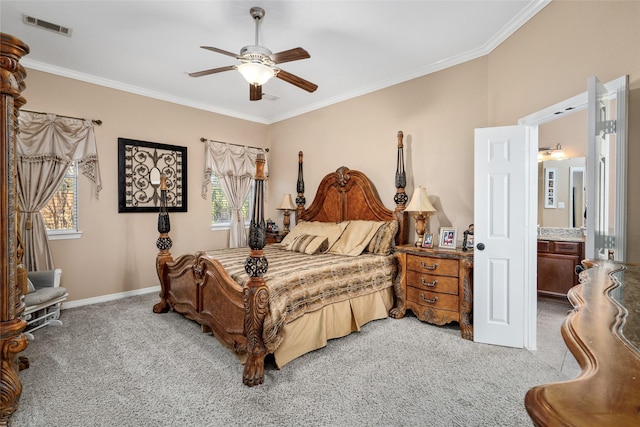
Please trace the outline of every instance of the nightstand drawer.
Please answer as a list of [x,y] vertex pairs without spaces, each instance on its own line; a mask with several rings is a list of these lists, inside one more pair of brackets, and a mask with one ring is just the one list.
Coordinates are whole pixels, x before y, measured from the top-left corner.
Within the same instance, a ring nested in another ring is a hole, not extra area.
[[453,294],[457,296],[458,292],[459,281],[458,278],[445,276],[441,276],[429,274],[424,274],[414,271],[408,271],[407,276],[407,285],[415,287],[422,290],[427,290],[432,292]]
[[447,259],[424,256],[420,256],[409,254],[407,256],[407,268],[410,272],[412,270],[417,272],[454,277],[458,277],[458,260],[452,259]]
[[445,310],[454,311],[458,312],[458,297],[455,295],[425,291],[409,286],[407,289],[407,299],[420,305]]

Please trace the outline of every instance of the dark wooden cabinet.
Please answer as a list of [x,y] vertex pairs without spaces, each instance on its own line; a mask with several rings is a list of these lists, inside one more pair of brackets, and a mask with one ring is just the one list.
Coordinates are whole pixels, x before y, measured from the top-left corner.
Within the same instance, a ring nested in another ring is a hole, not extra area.
[[578,284],[578,277],[575,273],[575,267],[580,264],[584,256],[584,243],[569,241],[538,240],[537,263],[537,290],[540,295],[566,298],[567,292],[574,286]]
[[407,309],[411,310],[419,320],[439,325],[443,325],[454,321],[460,324],[461,336],[466,339],[473,339],[472,313],[473,299],[472,271],[473,263],[473,252],[465,252],[458,250],[432,249],[419,248],[411,245],[396,246],[396,254],[400,276],[396,286],[396,305],[390,313],[392,317],[399,318],[403,317]]

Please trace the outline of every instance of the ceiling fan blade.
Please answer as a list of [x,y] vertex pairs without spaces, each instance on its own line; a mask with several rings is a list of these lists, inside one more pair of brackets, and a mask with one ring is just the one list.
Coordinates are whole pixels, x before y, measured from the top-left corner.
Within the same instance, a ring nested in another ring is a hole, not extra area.
[[229,52],[218,48],[207,46],[201,46],[201,48],[219,53],[229,56],[233,57],[234,58],[238,58],[238,55],[234,53]]
[[317,85],[285,71],[281,69],[276,75],[276,77],[281,79],[300,88],[309,92],[314,92],[318,87]]
[[194,77],[199,77],[203,76],[232,70],[236,69],[236,66],[224,66],[226,67],[221,67],[197,72],[189,73],[189,76]]
[[277,64],[280,63],[289,62],[304,59],[310,58],[310,54],[304,49],[300,47],[292,49],[276,53],[271,55],[272,60]]
[[262,99],[262,86],[260,85],[255,85],[251,84],[249,85],[250,89],[250,101],[257,101]]

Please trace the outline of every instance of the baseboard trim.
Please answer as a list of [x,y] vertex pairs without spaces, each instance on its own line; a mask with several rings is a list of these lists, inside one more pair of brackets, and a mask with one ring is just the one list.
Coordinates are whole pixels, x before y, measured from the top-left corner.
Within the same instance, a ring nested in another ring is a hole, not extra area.
[[121,299],[128,297],[146,294],[154,292],[159,292],[161,288],[158,284],[157,286],[128,291],[112,294],[67,302],[64,302],[61,307],[62,310],[72,308],[88,305],[111,301]]

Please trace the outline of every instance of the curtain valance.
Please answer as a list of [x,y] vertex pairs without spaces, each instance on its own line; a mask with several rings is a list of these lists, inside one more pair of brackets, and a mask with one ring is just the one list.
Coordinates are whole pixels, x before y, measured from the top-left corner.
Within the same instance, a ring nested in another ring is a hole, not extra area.
[[[264,149],[255,147],[243,146],[215,141],[205,141],[205,163],[201,194],[205,200],[208,196],[208,186],[213,175],[218,177],[229,176],[254,178],[256,167],[256,159],[258,153],[265,153]],[[268,177],[268,162],[265,162],[265,176]]]
[[22,111],[19,116],[19,132],[17,136],[17,155],[19,162],[31,163],[45,161],[57,161],[69,164],[73,161],[77,161],[82,173],[94,183],[94,194],[97,198],[99,192],[102,188],[99,166],[97,147],[92,121],[57,116],[53,114],[46,114]]

